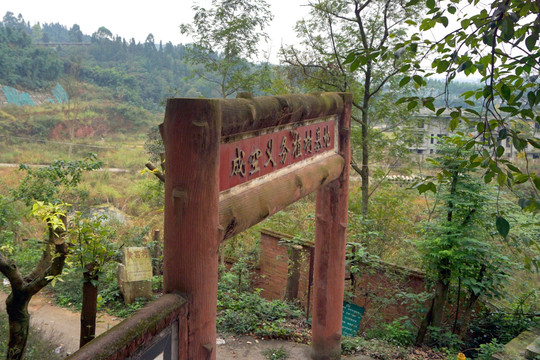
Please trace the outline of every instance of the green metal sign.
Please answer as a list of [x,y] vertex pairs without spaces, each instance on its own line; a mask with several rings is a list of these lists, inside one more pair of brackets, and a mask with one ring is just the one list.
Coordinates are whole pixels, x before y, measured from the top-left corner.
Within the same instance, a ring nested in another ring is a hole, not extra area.
[[343,301],[343,305],[342,328],[342,334],[345,336],[356,336],[360,325],[361,320],[365,310],[364,308],[354,304]]

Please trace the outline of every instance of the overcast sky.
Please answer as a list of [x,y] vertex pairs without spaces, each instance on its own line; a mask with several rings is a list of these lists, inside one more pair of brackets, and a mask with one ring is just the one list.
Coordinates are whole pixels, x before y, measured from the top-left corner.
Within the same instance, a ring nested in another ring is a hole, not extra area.
[[[120,35],[128,40],[133,37],[137,41],[144,42],[148,34],[152,32],[157,44],[161,40],[165,43],[170,41],[174,44],[185,43],[190,41],[179,33],[179,24],[191,22],[193,15],[191,7],[195,1],[189,0],[154,0],[150,1],[100,0],[85,1],[69,0],[0,0],[0,18],[4,16],[7,11],[12,11],[16,17],[19,13],[33,25],[37,22],[44,23],[59,23],[69,28],[74,24],[78,24],[84,34],[90,35],[101,26],[105,26],[115,35]],[[308,0],[267,0],[274,15],[274,20],[267,30],[272,43],[265,45],[264,50],[270,49],[272,62],[277,62],[276,54],[281,44],[292,44],[296,42],[293,27],[296,22],[307,14],[308,10],[304,5]],[[201,5],[210,3],[209,0],[198,1]]]

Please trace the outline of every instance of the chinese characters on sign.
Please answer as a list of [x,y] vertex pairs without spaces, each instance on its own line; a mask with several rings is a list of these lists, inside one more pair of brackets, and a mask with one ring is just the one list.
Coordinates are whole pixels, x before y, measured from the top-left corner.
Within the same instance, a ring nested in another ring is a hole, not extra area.
[[309,158],[333,150],[335,142],[335,124],[333,120],[301,126],[293,129],[287,129],[251,138],[243,139],[220,145],[220,191],[222,191]]

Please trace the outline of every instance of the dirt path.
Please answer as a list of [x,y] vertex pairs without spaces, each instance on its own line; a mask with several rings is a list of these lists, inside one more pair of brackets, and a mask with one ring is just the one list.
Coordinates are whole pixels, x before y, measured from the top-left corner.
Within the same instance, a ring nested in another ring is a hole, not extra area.
[[[38,294],[32,298],[29,307],[29,312],[31,315],[31,325],[36,328],[40,329],[52,334],[55,339],[59,339],[60,343],[57,346],[62,346],[62,350],[67,353],[72,353],[79,348],[80,320],[80,314],[69,310],[52,305],[48,299]],[[99,314],[96,332],[98,335],[120,322],[122,320],[106,314]],[[0,311],[5,311],[5,300],[8,295],[0,290]]]
[[[29,307],[32,326],[51,334],[53,339],[58,339],[58,346],[62,346],[62,351],[68,355],[79,349],[80,314],[52,305],[48,298],[37,295],[32,298]],[[259,340],[252,337],[244,336],[218,335],[217,354],[217,360],[238,360],[242,359],[257,360],[265,360],[264,351],[270,349],[276,350],[283,349],[288,355],[288,359],[300,360],[309,359],[310,346],[287,341],[273,340]],[[97,326],[97,336],[122,321],[107,314],[100,314]],[[0,311],[5,311],[5,300],[8,295],[0,290]],[[371,360],[367,357],[356,356],[350,356],[342,359]]]
[[[252,337],[246,336],[239,337],[227,335],[228,336],[218,336],[217,356],[217,360],[238,360],[242,359],[257,360],[263,360],[268,359],[268,355],[267,351],[273,351],[282,350],[289,356],[285,359],[296,360],[310,360],[310,346],[287,341],[277,340],[258,340]],[[354,356],[342,357],[343,360],[374,360],[371,358],[360,355]],[[220,340],[224,340],[225,344],[220,344]]]

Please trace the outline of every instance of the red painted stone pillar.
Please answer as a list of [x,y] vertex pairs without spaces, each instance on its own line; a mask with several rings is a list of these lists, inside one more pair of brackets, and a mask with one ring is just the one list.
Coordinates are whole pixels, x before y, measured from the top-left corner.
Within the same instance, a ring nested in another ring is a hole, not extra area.
[[348,202],[348,189],[350,162],[350,115],[352,98],[350,94],[342,94],[344,109],[338,120],[339,140],[339,154],[345,159],[345,165],[341,176],[336,180],[318,190],[316,206],[316,230],[315,234],[313,307],[312,326],[312,359],[339,359],[341,352],[342,309],[344,290],[346,237]]
[[186,339],[186,330],[188,346],[186,350],[185,340],[179,341],[179,359],[215,359],[218,260],[219,164],[219,152],[221,129],[221,113],[219,100],[211,100],[169,99],[167,103],[163,132],[166,162],[164,248],[164,292],[181,292],[188,296],[189,304],[188,327],[180,329],[180,339]]

